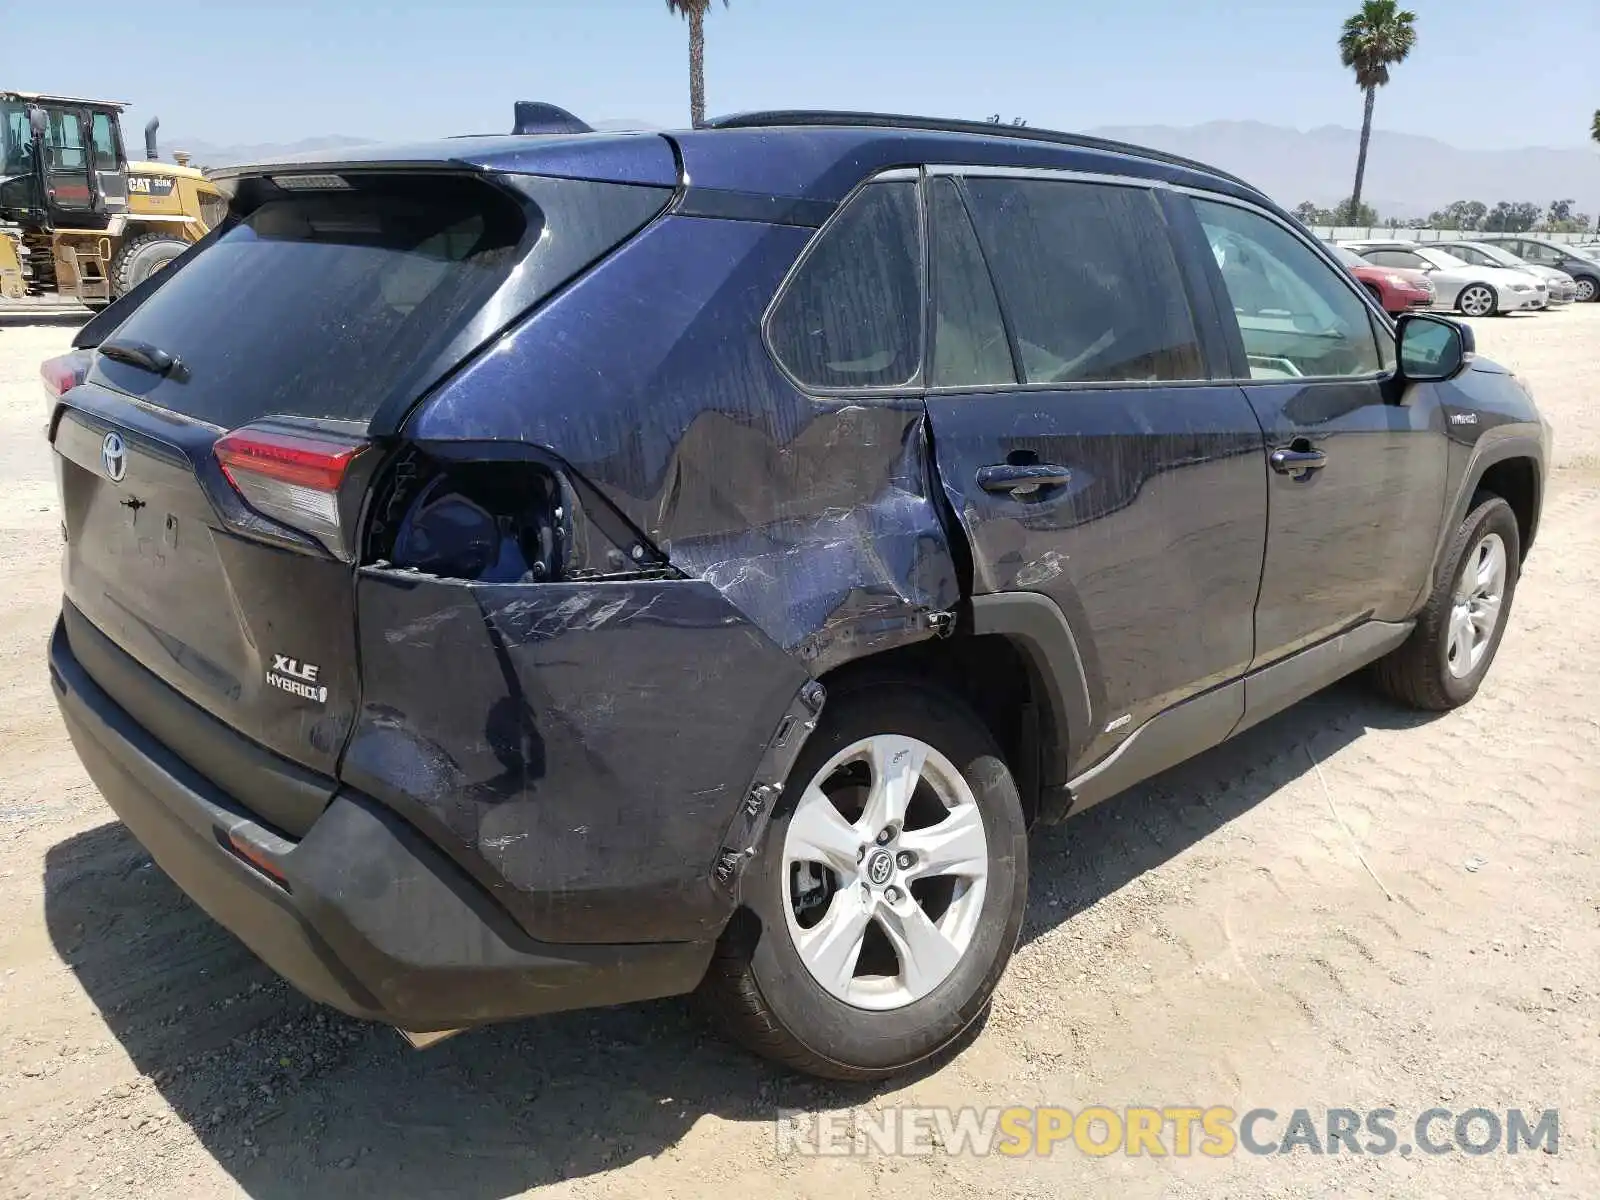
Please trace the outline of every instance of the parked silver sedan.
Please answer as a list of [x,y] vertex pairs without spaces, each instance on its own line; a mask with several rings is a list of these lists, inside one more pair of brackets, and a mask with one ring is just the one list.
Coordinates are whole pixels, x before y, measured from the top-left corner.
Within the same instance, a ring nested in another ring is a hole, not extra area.
[[1557,268],[1529,262],[1519,257],[1504,247],[1485,242],[1442,240],[1431,244],[1469,263],[1480,266],[1497,266],[1526,272],[1546,283],[1550,305],[1573,303],[1577,293],[1577,283],[1571,275]]
[[1340,243],[1376,265],[1424,271],[1436,287],[1436,307],[1456,309],[1466,316],[1479,317],[1543,308],[1548,302],[1548,291],[1543,283],[1524,271],[1474,265],[1448,252],[1429,245],[1400,240],[1383,241],[1356,241]]

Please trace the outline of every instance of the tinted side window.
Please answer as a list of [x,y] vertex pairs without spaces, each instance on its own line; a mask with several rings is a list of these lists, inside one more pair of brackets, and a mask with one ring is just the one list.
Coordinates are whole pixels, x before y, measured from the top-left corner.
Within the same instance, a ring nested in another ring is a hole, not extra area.
[[115,170],[117,162],[116,148],[109,116],[104,113],[96,113],[92,116],[91,133],[95,169],[103,171]]
[[1498,265],[1484,252],[1474,247],[1455,245],[1447,245],[1443,249],[1471,264],[1482,266]]
[[1366,253],[1364,257],[1374,265],[1419,270],[1428,265],[1420,256],[1407,251],[1388,249],[1390,250],[1373,250]]
[[773,350],[786,368],[805,385],[830,388],[897,386],[914,382],[920,369],[923,316],[917,184],[911,180],[869,184],[817,238],[782,296],[768,326]]
[[75,112],[51,112],[46,144],[50,167],[57,170],[82,169],[86,164],[81,119]]
[[1010,321],[1026,383],[1048,383],[1195,380],[1207,377],[1163,217],[1152,193],[1137,188],[1064,181],[973,178],[967,185],[974,221]]
[[1197,200],[1195,206],[1235,311],[1252,379],[1280,379],[1313,376],[1354,376],[1379,373],[1382,366],[1368,309],[1339,272],[1288,231],[1266,217],[1229,205]]
[[994,286],[955,182],[948,178],[936,178],[931,182],[929,202],[933,266],[934,323],[930,386],[970,386],[1017,383],[1011,351]]

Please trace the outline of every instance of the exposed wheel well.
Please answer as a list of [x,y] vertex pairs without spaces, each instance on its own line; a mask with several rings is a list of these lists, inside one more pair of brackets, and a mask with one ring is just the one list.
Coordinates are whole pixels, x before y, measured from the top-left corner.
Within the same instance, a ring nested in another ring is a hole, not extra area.
[[1019,790],[1025,816],[1031,825],[1039,810],[1039,710],[1032,692],[1028,667],[1015,643],[1001,634],[959,636],[902,647],[848,663],[824,675],[821,681],[830,691],[849,686],[852,680],[888,675],[942,686],[964,699],[984,722],[1005,756]]
[[1491,493],[1504,499],[1511,507],[1517,520],[1521,557],[1526,557],[1536,531],[1536,521],[1539,503],[1539,477],[1537,467],[1531,458],[1520,457],[1502,460],[1487,468],[1478,484],[1477,494]]

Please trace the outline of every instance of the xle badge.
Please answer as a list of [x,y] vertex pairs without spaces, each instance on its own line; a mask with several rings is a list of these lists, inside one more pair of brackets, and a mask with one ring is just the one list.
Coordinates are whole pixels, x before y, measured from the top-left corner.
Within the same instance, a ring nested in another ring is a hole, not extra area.
[[287,656],[274,654],[273,668],[266,675],[268,684],[294,695],[320,703],[325,703],[328,695],[328,687],[317,684],[320,668],[314,664],[300,662]]

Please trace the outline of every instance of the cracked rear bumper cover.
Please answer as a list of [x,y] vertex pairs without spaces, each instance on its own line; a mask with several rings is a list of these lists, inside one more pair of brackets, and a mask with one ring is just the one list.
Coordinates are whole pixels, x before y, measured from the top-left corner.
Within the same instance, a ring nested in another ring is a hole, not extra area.
[[[182,890],[306,996],[346,1013],[422,1033],[566,1010],[617,1004],[687,992],[699,984],[715,942],[590,945],[536,943],[444,854],[378,802],[343,789],[300,842],[284,840],[168,751],[102,691],[75,658],[59,622],[49,649],[52,682],[69,735],[91,778],[125,825]],[[230,839],[242,841],[284,877],[282,887],[230,849]]]

